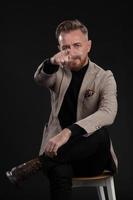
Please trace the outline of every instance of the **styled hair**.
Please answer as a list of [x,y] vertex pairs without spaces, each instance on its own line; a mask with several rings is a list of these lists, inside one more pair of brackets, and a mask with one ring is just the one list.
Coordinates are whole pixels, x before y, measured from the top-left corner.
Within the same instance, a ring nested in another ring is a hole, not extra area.
[[85,34],[88,39],[88,30],[86,26],[81,22],[79,20],[75,19],[76,20],[66,20],[62,22],[57,26],[56,31],[56,38],[58,39],[60,35],[62,32],[67,33],[68,33],[75,30],[79,30],[84,34]]

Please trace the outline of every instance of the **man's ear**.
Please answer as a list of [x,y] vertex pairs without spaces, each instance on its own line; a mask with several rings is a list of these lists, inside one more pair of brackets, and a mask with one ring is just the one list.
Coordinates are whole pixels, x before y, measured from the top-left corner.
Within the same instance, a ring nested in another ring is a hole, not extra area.
[[88,54],[90,52],[92,44],[92,41],[90,40],[88,40],[88,46],[87,44],[88,48]]

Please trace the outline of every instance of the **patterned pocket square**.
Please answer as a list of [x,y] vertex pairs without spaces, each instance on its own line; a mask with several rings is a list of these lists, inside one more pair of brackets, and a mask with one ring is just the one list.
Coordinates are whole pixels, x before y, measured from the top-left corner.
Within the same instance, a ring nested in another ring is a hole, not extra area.
[[92,96],[95,92],[94,90],[89,89],[87,90],[86,90],[85,94],[85,98],[88,97]]

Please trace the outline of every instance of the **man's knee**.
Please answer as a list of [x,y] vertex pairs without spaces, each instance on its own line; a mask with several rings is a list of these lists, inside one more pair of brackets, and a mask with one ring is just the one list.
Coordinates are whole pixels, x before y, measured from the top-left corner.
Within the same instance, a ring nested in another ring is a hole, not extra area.
[[48,174],[53,174],[55,177],[55,175],[59,177],[63,177],[61,176],[67,177],[71,177],[73,176],[73,172],[71,164],[63,163],[51,158],[44,155],[44,156],[41,157],[41,161],[44,173],[47,175]]

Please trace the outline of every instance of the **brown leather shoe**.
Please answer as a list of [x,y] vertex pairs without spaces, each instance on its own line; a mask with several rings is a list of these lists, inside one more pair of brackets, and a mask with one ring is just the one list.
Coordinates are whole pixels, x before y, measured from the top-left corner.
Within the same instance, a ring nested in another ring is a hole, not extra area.
[[19,186],[20,184],[21,186],[22,182],[32,175],[34,174],[42,168],[42,165],[39,159],[39,157],[35,158],[29,161],[17,166],[12,168],[11,170],[6,172],[6,176],[10,181],[12,183]]

